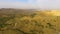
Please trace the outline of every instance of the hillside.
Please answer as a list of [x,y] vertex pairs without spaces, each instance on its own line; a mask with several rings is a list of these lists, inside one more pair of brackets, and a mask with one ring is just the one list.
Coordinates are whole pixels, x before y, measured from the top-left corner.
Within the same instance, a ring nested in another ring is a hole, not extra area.
[[0,9],[0,34],[60,34],[60,12],[58,11],[59,12],[51,10],[49,11],[45,10],[47,11],[40,10],[42,11],[31,10],[27,10],[17,9]]

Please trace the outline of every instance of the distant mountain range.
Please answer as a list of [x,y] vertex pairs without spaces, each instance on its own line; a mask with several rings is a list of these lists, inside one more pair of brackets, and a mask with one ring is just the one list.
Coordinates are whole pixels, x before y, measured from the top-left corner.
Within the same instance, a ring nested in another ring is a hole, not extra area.
[[33,9],[17,9],[7,8],[3,8],[1,9],[0,10],[0,14],[24,14],[22,13],[27,14],[31,14],[37,10]]

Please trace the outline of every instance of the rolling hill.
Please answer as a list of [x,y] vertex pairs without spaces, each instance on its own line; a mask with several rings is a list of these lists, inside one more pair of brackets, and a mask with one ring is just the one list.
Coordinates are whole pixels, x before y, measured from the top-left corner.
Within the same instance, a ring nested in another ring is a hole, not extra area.
[[0,9],[0,34],[60,34],[60,14],[59,10],[45,10],[43,11],[44,10],[40,10],[38,11],[39,10],[35,10],[29,9],[30,10],[23,9]]

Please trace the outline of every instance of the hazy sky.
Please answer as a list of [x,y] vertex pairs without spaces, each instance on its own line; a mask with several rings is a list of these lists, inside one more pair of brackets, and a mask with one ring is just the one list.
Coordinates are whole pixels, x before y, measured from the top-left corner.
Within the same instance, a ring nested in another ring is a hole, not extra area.
[[0,0],[0,8],[31,8],[44,9],[60,9],[60,0]]

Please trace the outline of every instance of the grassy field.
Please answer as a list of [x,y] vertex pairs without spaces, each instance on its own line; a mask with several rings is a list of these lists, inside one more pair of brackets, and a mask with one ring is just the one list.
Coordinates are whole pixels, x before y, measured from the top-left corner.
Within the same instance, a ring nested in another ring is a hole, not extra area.
[[57,10],[46,10],[42,11],[44,10],[39,11],[33,10],[29,10],[15,9],[0,9],[0,34],[60,34],[60,12]]

